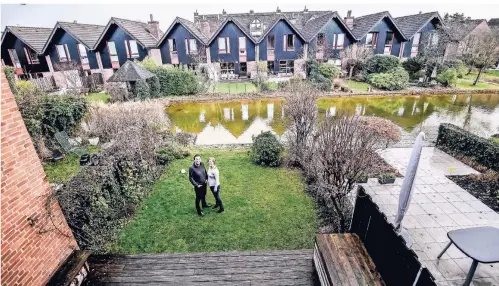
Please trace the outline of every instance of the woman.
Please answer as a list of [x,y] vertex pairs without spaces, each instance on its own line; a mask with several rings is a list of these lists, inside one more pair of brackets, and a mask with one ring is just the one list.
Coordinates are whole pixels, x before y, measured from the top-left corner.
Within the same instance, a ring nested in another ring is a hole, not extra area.
[[224,209],[222,201],[220,197],[220,188],[219,171],[215,164],[215,158],[211,157],[210,157],[208,162],[209,164],[209,168],[207,172],[208,178],[208,184],[211,190],[216,201],[216,205],[212,208],[215,208],[220,207],[218,213],[220,213],[224,212]]

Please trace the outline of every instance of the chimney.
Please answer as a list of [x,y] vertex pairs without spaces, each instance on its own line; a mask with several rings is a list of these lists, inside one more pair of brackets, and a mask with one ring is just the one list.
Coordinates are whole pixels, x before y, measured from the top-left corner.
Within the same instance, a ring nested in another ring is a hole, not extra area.
[[222,15],[226,15],[227,14],[225,10],[226,9],[224,9],[223,8]]
[[77,20],[74,20],[73,23],[77,23]]
[[196,8],[196,11],[194,13],[194,21],[195,23],[197,19],[198,21],[199,14]]
[[354,25],[354,17],[352,15],[352,10],[348,10],[347,15],[344,19],[345,23],[348,28],[352,29]]
[[161,38],[160,37],[160,33],[159,22],[153,20],[153,14],[150,14],[150,20],[148,23],[149,32],[157,39]]
[[419,14],[422,14],[422,11],[419,11]]
[[281,12],[280,7],[279,9],[279,5],[278,7],[277,5],[276,14],[280,14]]
[[308,13],[308,10],[306,6],[304,8],[304,13]]
[[255,11],[251,9],[250,12],[250,14],[253,14],[254,12]]

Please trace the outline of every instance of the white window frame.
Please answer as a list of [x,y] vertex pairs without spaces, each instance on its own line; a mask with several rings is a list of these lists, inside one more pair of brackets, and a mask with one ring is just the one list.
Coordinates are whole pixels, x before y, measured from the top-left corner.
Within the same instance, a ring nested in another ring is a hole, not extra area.
[[[19,57],[16,50],[14,49],[8,49],[9,54],[14,67],[17,68],[21,68],[21,65]],[[17,58],[17,63],[16,61]]]
[[86,64],[90,64],[89,63],[88,55],[86,49],[84,45],[80,43],[78,43],[77,46],[80,58],[80,60],[82,65]]
[[234,74],[235,72],[235,63],[233,62],[221,62],[220,65],[221,70],[221,74]]
[[25,45],[24,50],[29,64],[39,64],[40,62],[37,53],[28,47],[26,46]]
[[[116,45],[114,41],[107,41],[107,45],[109,56],[111,62],[119,62],[119,59],[116,48]],[[113,51],[111,49],[111,44],[114,49],[114,54]]]
[[339,34],[334,34],[334,38],[333,41],[334,45],[334,49],[343,49],[344,47],[345,34],[343,33],[337,33]]
[[177,47],[176,40],[174,38],[170,38],[169,37],[168,42],[170,53],[177,53]]
[[[369,32],[366,36],[366,47],[370,47],[374,49],[377,47],[377,42],[379,37],[379,33],[377,32]],[[367,43],[369,42],[369,37],[371,41],[371,44]]]
[[[285,34],[284,37],[285,42],[283,43],[284,49],[284,51],[295,51],[296,42],[295,41],[295,35],[293,34]],[[291,48],[288,44],[290,35],[292,38],[292,44]]]
[[263,26],[260,20],[256,19],[254,19],[250,24],[250,32],[251,36],[256,37],[258,37],[262,35],[263,30],[262,28]]
[[412,41],[411,53],[410,57],[414,57],[417,56],[419,48],[419,46],[421,38],[421,33],[419,32],[414,35]]
[[[128,58],[137,58],[139,57],[139,53],[138,44],[136,40],[128,40],[126,41],[128,52]],[[133,51],[132,47],[136,48],[135,49],[135,51]]]
[[198,52],[197,42],[196,39],[185,39],[187,53],[190,54],[197,54]]
[[[229,37],[219,37],[218,40],[218,53],[221,54],[229,54],[230,52],[230,42]],[[223,43],[224,47],[225,48],[221,49],[221,43]]]
[[[57,44],[59,45],[55,45],[59,60],[59,62],[68,62],[69,60],[69,58],[67,54],[66,46],[61,44]],[[62,48],[62,52],[61,50]]]
[[239,37],[238,40],[239,50],[239,54],[241,55],[245,55],[246,53],[246,37]]

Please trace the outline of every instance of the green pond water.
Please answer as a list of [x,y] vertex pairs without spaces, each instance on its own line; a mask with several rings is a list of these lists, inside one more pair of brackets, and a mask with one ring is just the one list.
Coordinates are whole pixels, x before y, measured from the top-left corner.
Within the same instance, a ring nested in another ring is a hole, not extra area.
[[[322,98],[317,100],[318,105],[321,116],[335,116],[344,113],[363,115],[373,115],[389,119],[401,127],[403,131],[409,133],[415,130],[423,130],[435,133],[440,123],[452,123],[483,137],[488,137],[493,134],[499,133],[499,94],[481,94],[479,95],[449,95],[425,96],[362,97]],[[197,134],[196,145],[231,144],[252,143],[252,135],[256,135],[263,131],[272,131],[279,136],[285,138],[286,128],[284,109],[284,99],[262,99],[258,100],[242,100],[182,103],[172,104],[166,109],[175,131],[191,132]]]

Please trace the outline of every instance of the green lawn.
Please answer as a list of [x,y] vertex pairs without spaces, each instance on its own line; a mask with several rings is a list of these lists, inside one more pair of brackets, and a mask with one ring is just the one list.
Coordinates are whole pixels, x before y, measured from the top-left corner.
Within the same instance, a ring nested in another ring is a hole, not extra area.
[[456,87],[458,88],[465,89],[499,89],[499,84],[494,84],[483,82],[482,81],[478,82],[476,86],[473,86],[474,78],[473,80],[465,78],[459,79],[458,79]]
[[256,86],[253,84],[249,82],[237,82],[225,83],[217,82],[219,83],[215,83],[214,90],[212,86],[210,89],[211,92],[220,93],[228,93],[232,94],[241,93],[245,93],[256,92]]
[[350,80],[346,80],[345,83],[347,86],[351,88],[353,92],[367,92],[367,91],[370,86],[371,85],[365,82],[361,82]]
[[[46,176],[48,182],[53,183],[65,183],[69,181],[73,176],[77,174],[80,169],[79,160],[80,158],[76,155],[71,153],[66,155],[64,159],[56,163],[52,162],[46,163],[43,166]],[[94,146],[87,146],[88,150],[90,153],[99,151],[99,148]]]
[[[196,150],[206,162],[209,156],[214,156],[220,169],[221,195],[226,211],[220,214],[212,209],[205,209],[205,217],[197,216],[194,205],[195,195],[187,174],[181,174],[181,168],[187,171],[191,163],[191,158],[176,161],[169,166],[163,175],[156,183],[153,191],[137,213],[134,219],[126,225],[120,234],[117,243],[109,246],[109,250],[114,253],[205,252],[243,250],[266,250],[312,248],[317,225],[314,203],[304,191],[304,185],[300,180],[300,174],[296,171],[283,168],[272,169],[254,165],[250,160],[246,150],[224,150],[202,149]],[[209,190],[207,200],[209,204],[214,204],[214,198]]]
[[90,102],[102,102],[107,103],[111,96],[109,95],[111,94],[101,93],[89,93],[86,97],[86,99]]

